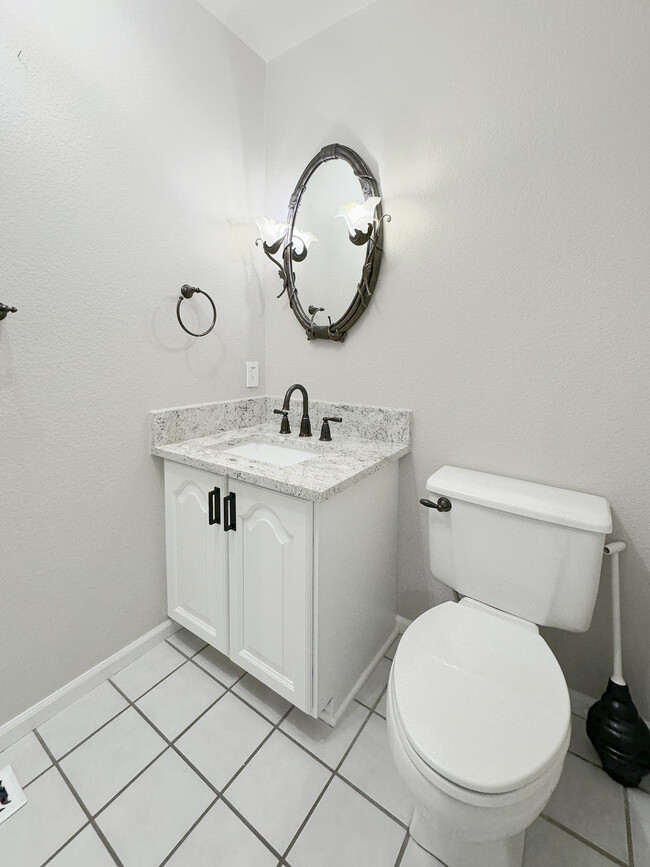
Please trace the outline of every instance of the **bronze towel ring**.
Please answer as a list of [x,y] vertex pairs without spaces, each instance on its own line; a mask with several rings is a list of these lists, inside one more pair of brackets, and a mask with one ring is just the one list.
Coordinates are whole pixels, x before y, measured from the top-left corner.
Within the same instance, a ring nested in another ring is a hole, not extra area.
[[[184,284],[181,288],[181,294],[178,299],[176,311],[177,318],[180,325],[184,331],[192,336],[199,337],[205,336],[213,329],[217,319],[216,307],[211,297],[207,293],[200,289]],[[195,333],[189,330],[184,324],[181,318],[180,311],[180,307],[183,300],[191,298],[196,293],[203,294],[208,300],[212,308],[213,314],[213,320],[209,328],[205,331],[201,333]]]

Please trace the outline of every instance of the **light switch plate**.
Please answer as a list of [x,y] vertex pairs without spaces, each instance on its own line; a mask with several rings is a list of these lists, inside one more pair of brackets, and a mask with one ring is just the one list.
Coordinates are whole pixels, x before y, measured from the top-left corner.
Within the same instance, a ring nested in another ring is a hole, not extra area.
[[27,797],[20,786],[11,766],[8,765],[0,770],[0,824],[10,817],[27,802]]
[[255,361],[248,361],[246,367],[247,376],[246,379],[246,383],[247,387],[259,387],[259,362]]

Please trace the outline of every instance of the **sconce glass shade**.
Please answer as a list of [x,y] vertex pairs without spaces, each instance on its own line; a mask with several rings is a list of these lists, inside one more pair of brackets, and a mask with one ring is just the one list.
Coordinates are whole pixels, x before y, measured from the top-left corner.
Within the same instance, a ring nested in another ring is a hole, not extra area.
[[287,224],[278,222],[273,219],[259,217],[254,221],[259,229],[261,237],[264,243],[270,247],[277,243],[284,236]]
[[[271,218],[257,218],[255,222],[259,229],[263,241],[267,247],[272,247],[284,238],[288,223],[280,223]],[[300,242],[296,252],[306,253],[311,243],[318,240],[317,236],[312,233],[303,231],[294,226],[293,233],[293,239]]]
[[375,196],[371,196],[362,203],[356,202],[349,202],[340,206],[336,217],[343,217],[346,222],[350,236],[354,236],[356,232],[366,233],[368,227],[372,225],[376,208],[382,198]]
[[306,252],[313,241],[318,241],[317,236],[310,232],[306,232],[301,230],[294,226],[293,235],[294,240],[297,239],[302,243],[302,251]]

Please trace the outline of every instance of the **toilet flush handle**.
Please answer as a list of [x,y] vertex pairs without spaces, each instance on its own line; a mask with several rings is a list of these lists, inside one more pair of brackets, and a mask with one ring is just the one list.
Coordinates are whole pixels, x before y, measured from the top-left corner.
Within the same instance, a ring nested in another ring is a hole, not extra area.
[[441,512],[446,512],[451,511],[452,505],[449,499],[445,497],[439,497],[437,501],[421,498],[419,502],[426,507],[435,509]]

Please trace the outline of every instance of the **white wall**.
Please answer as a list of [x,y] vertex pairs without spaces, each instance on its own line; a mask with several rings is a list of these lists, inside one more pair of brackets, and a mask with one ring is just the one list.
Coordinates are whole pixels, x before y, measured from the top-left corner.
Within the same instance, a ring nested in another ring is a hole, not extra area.
[[[265,392],[244,389],[244,360],[263,354],[263,299],[248,255],[240,252],[237,226],[262,210],[264,63],[195,2],[177,0],[0,0],[0,127],[2,160],[0,301],[17,306],[19,312],[0,323],[0,623],[0,724],[143,634],[165,618],[161,462],[148,455],[148,409]],[[175,321],[175,305],[180,285],[186,282],[212,292],[220,313],[214,333],[200,341],[185,336]]]
[[[428,475],[442,464],[453,464],[605,495],[613,506],[616,536],[630,544],[622,563],[626,668],[633,694],[647,716],[650,710],[650,389],[648,276],[650,272],[650,160],[650,5],[630,0],[548,0],[522,3],[518,0],[380,0],[267,65],[266,114],[267,213],[281,219],[299,172],[322,146],[335,140],[357,149],[377,171],[392,221],[386,228],[383,269],[372,305],[344,345],[307,341],[284,300],[274,301],[278,280],[268,266],[266,336],[269,393],[281,394],[291,382],[302,381],[314,397],[414,409],[414,453],[402,467],[400,505],[400,614],[412,618],[448,594],[429,579],[425,513],[417,504]],[[573,688],[595,695],[604,689],[609,671],[608,573],[593,624],[585,636],[546,632]]]
[[[635,700],[650,715],[649,392],[648,313],[650,6],[630,1],[381,0],[268,65],[266,120],[268,213],[281,217],[298,174],[322,145],[336,140],[356,148],[377,170],[393,221],[387,228],[383,270],[372,306],[343,345],[308,342],[277,292],[274,271],[239,224],[263,211],[264,64],[192,0],[0,0],[0,141],[2,160],[0,300],[20,310],[0,324],[0,625],[0,724],[156,625],[165,616],[161,467],[148,453],[148,409],[260,393],[279,393],[299,379],[314,397],[414,408],[415,454],[402,464],[400,505],[400,612],[410,618],[447,595],[428,575],[425,516],[416,504],[428,473],[447,462],[603,494],[613,503],[616,535],[631,545],[623,560],[626,667]],[[573,687],[596,695],[608,676],[609,632],[607,594],[602,592],[592,629],[585,636],[549,635]],[[186,281],[212,292],[221,314],[216,331],[200,342],[184,336],[174,319],[178,287]],[[254,268],[268,274],[266,322],[268,389],[244,390],[243,361],[264,352],[264,300]]]

